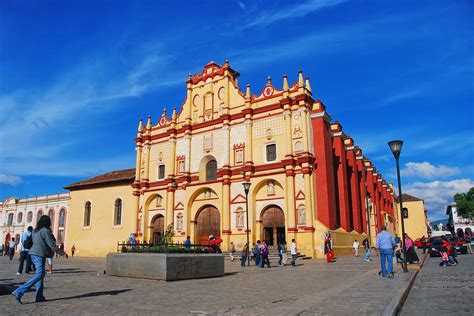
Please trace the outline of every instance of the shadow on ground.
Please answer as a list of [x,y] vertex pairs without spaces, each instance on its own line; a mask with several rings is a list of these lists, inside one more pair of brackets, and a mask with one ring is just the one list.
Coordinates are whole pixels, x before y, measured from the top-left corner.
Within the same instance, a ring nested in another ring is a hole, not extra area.
[[[46,301],[56,301],[67,300],[85,298],[89,297],[93,297],[109,295],[117,295],[133,290],[131,289],[125,289],[121,290],[116,290],[104,291],[92,292],[74,296],[65,297],[53,299],[49,299]],[[35,303],[30,303],[33,304]]]

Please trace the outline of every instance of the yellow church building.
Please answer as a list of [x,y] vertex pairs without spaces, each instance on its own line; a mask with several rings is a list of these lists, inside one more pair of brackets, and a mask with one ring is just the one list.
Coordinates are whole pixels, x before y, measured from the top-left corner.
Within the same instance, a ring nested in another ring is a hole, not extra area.
[[[281,88],[276,87],[270,77],[262,90],[254,94],[249,85],[241,92],[238,81],[239,75],[226,61],[222,66],[210,61],[200,73],[189,76],[186,82],[186,94],[179,113],[175,108],[169,116],[165,111],[153,124],[150,116],[144,125],[140,119],[136,139],[136,165],[134,169],[116,171],[88,179],[65,187],[71,191],[71,211],[68,217],[68,246],[75,244],[79,256],[104,256],[107,252],[116,250],[117,243],[126,240],[131,233],[135,233],[141,241],[154,242],[168,227],[172,228],[173,242],[183,242],[189,235],[193,244],[207,243],[209,235],[221,236],[223,250],[227,250],[231,241],[240,249],[245,244],[248,232],[251,243],[264,239],[271,245],[295,239],[299,251],[310,257],[324,257],[324,234],[330,230],[337,255],[351,254],[354,239],[361,240],[367,236],[374,240],[382,225],[386,225],[389,231],[397,233],[399,223],[393,188],[382,176],[338,121],[333,121],[322,102],[315,98],[309,79],[300,71],[295,82],[290,83],[286,75],[281,78]],[[251,183],[247,196],[242,183]]]

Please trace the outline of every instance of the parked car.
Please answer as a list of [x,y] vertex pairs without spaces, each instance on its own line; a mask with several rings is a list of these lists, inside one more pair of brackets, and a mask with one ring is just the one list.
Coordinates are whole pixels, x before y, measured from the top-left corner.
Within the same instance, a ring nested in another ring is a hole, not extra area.
[[448,240],[455,248],[457,252],[463,254],[467,254],[468,250],[467,251],[467,246],[465,246],[465,241],[457,237],[449,237]]
[[[419,238],[415,240],[414,243],[416,247],[421,249],[423,247],[422,238]],[[429,248],[430,246],[430,242],[427,238],[426,240],[426,247]]]
[[430,246],[429,251],[430,257],[440,257],[441,255],[440,251],[443,245],[443,241],[441,238],[437,237],[430,239]]

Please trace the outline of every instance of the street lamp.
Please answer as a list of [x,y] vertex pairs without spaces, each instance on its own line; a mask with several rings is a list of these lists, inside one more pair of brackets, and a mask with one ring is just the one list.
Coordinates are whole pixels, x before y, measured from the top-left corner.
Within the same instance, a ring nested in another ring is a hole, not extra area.
[[402,246],[404,255],[403,262],[403,271],[408,273],[406,255],[405,231],[404,221],[403,202],[400,176],[399,159],[403,143],[403,140],[393,140],[388,143],[393,154],[396,160],[397,177],[398,181],[399,196],[400,212],[401,216],[402,232]]
[[251,184],[250,182],[244,182],[242,184],[244,188],[246,199],[246,226],[247,246],[247,266],[250,266],[250,258],[249,254],[250,248],[249,250],[250,245],[249,240],[249,228],[248,201],[248,195]]

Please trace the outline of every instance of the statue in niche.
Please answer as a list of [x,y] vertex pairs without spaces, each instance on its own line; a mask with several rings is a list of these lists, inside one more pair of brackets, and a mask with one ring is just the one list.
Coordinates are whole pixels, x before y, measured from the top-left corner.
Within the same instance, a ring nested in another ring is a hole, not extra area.
[[236,212],[236,227],[243,227],[244,225],[244,216],[243,211],[240,207]]
[[177,231],[181,231],[183,228],[183,216],[180,212],[177,216],[177,220],[176,229]]
[[211,191],[210,189],[206,189],[204,192],[204,197],[207,198],[211,198]]
[[159,194],[156,199],[156,205],[157,207],[161,207],[162,205],[162,198]]
[[300,205],[298,209],[298,223],[301,224],[305,224],[306,220],[305,222],[305,207],[304,205]]
[[267,195],[274,195],[275,193],[275,189],[273,181],[269,181],[267,187]]

